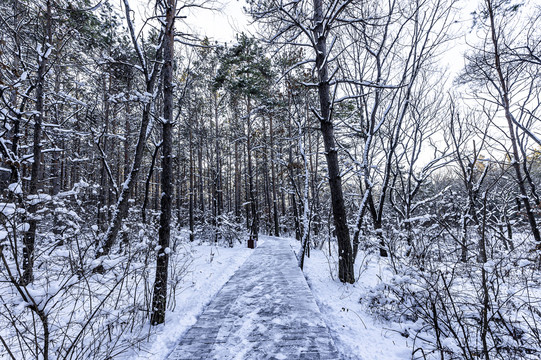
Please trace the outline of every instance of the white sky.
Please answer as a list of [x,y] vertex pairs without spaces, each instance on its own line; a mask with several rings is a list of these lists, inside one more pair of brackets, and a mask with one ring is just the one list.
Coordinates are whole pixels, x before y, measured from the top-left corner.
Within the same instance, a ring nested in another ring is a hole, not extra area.
[[[249,18],[244,14],[242,9],[245,4],[245,0],[216,0],[216,3],[212,6],[218,10],[191,9],[190,12],[184,11],[179,15],[188,17],[184,21],[185,25],[176,24],[177,30],[183,31],[198,35],[200,37],[208,36],[211,40],[215,40],[219,42],[231,42],[235,40],[235,35],[241,32],[250,33]],[[153,0],[137,0],[131,1],[133,9],[136,13],[136,28],[141,26],[141,19],[145,19],[152,14],[154,4]]]
[[221,6],[222,11],[206,11],[202,10],[195,12],[186,19],[187,22],[195,32],[221,42],[231,41],[235,40],[235,34],[242,32],[249,32],[249,18],[243,12],[242,8],[245,4],[244,0],[225,0]]
[[[184,27],[177,22],[177,29],[199,35],[201,37],[207,36],[213,40],[220,42],[230,42],[235,41],[235,35],[240,32],[255,33],[254,26],[250,25],[250,18],[244,14],[243,9],[245,5],[245,0],[216,0],[214,7],[218,10],[213,11],[209,10],[194,9],[189,12],[185,11],[179,15],[188,16],[184,21],[188,28]],[[458,0],[458,6],[459,10],[458,21],[452,32],[461,33],[449,50],[450,56],[442,59],[444,64],[449,65],[451,72],[457,68],[463,66],[462,53],[467,47],[465,43],[466,33],[471,29],[472,19],[471,12],[475,10],[480,0]],[[152,13],[154,5],[154,0],[131,0],[131,5],[136,14],[136,27],[139,28],[142,24],[142,19],[148,18]],[[541,0],[529,0],[535,2]]]

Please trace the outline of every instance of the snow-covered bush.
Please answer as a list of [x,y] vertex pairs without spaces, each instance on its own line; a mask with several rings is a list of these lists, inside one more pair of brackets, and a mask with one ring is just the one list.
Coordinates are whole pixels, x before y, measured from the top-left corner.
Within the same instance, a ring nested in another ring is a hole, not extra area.
[[224,214],[215,219],[214,217],[196,225],[194,229],[194,239],[202,243],[211,243],[218,244],[221,246],[233,247],[235,243],[242,242],[246,231],[244,225],[235,221],[233,214]]
[[[376,315],[386,321],[400,321],[405,328],[403,335],[414,340],[413,358],[442,359],[471,359],[480,358],[505,359],[539,359],[541,346],[538,327],[541,316],[540,306],[541,302],[540,280],[534,263],[518,256],[503,256],[496,260],[491,260],[483,264],[443,262],[429,264],[429,268],[422,272],[416,267],[402,264],[395,275],[377,285],[361,302]],[[483,282],[483,271],[487,280]]]
[[[0,314],[0,340],[6,353],[0,354],[0,358],[23,359],[48,358],[53,355],[60,359],[112,359],[148,337],[148,320],[152,296],[153,270],[156,242],[156,228],[137,221],[135,207],[128,215],[129,220],[121,231],[126,234],[109,256],[95,260],[94,252],[98,237],[98,227],[88,220],[93,217],[81,208],[81,204],[88,200],[87,185],[81,181],[71,190],[50,198],[40,211],[41,220],[37,232],[33,283],[21,282],[23,271],[21,241],[26,225],[26,214],[23,204],[14,197],[5,197],[14,201],[0,203],[0,300],[4,307]],[[185,267],[179,266],[172,270],[171,282],[179,282]],[[173,256],[172,262],[177,265],[187,260]],[[99,263],[103,266],[103,274],[93,271]]]

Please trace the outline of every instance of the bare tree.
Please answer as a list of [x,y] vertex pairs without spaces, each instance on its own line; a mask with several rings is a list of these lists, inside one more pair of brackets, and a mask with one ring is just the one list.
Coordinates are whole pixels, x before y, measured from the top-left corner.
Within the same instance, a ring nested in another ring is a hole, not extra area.
[[[430,76],[434,71],[437,52],[451,37],[449,27],[453,20],[452,11],[455,2],[442,0],[403,2],[396,0],[378,3],[373,6],[359,7],[357,18],[372,19],[365,23],[350,22],[351,26],[344,26],[342,38],[336,42],[343,53],[339,69],[342,75],[339,102],[351,103],[356,109],[356,114],[346,123],[347,129],[361,138],[359,154],[349,153],[350,158],[356,163],[356,171],[364,190],[356,219],[356,229],[354,235],[354,247],[358,248],[361,225],[365,212],[369,212],[376,235],[379,239],[381,256],[388,256],[388,247],[382,232],[386,207],[398,163],[404,156],[404,143],[408,141],[407,125],[424,114],[420,114],[421,110],[428,111],[428,107],[422,108],[416,99],[424,98],[441,90],[434,85]],[[437,164],[431,163],[432,169]]]
[[313,109],[313,113],[319,119],[325,150],[335,230],[339,248],[339,277],[342,282],[354,283],[353,256],[342,187],[342,180],[338,158],[338,148],[334,136],[333,111],[333,98],[331,88],[331,82],[334,75],[329,73],[329,64],[332,47],[328,50],[328,41],[332,36],[332,31],[343,22],[341,16],[346,8],[355,2],[351,0],[342,1],[336,0],[324,4],[322,0],[315,0],[311,2],[307,1],[291,2],[286,4],[276,1],[263,2],[251,1],[249,11],[255,19],[268,26],[271,34],[268,38],[271,42],[279,43],[282,41],[311,49],[315,57],[302,63],[313,62],[316,83],[310,85],[317,88],[319,99],[319,110]]
[[[506,1],[486,0],[481,10],[480,18],[484,21],[481,25],[485,31],[486,37],[481,48],[468,56],[468,63],[463,76],[463,80],[472,83],[480,83],[486,86],[490,100],[503,110],[507,127],[506,135],[511,148],[510,155],[510,163],[514,170],[516,181],[520,195],[533,236],[537,243],[541,244],[541,238],[534,212],[527,189],[528,179],[520,165],[525,161],[521,152],[517,133],[519,129],[535,139],[535,135],[520,120],[528,114],[528,105],[535,91],[531,86],[532,83],[526,80],[528,85],[524,89],[524,82],[521,74],[524,69],[525,62],[516,62],[509,58],[506,48],[510,46],[507,32],[510,25],[507,16],[512,17],[515,7],[506,8]],[[514,110],[513,98],[518,103],[523,105]],[[519,117],[514,116],[518,111]],[[531,116],[526,117],[531,121]],[[476,96],[482,96],[481,92]]]
[[174,87],[173,80],[173,69],[175,22],[176,12],[176,0],[168,0],[159,4],[165,14],[163,56],[163,96],[162,143],[162,170],[161,179],[162,183],[161,206],[159,235],[155,281],[152,305],[151,324],[156,325],[163,323],[165,320],[165,313],[167,293],[167,288],[168,268],[170,248],[169,249],[171,226],[171,213],[173,190],[172,165],[173,165],[172,152],[173,104]]
[[124,0],[125,15],[129,34],[139,62],[139,67],[143,74],[145,85],[145,91],[141,99],[143,110],[141,123],[132,165],[129,174],[121,187],[120,192],[112,217],[110,224],[96,253],[97,257],[108,255],[115,242],[123,220],[127,214],[130,195],[136,183],[144,153],[145,146],[148,136],[149,125],[153,109],[154,95],[156,82],[160,69],[160,60],[162,56],[162,49],[164,45],[163,36],[163,31],[158,36],[160,46],[155,50],[156,61],[150,62],[147,58],[140,45],[136,36],[135,31],[131,17],[132,15],[128,0]]
[[45,87],[45,77],[48,70],[49,57],[52,52],[52,5],[51,0],[46,1],[45,20],[46,24],[44,30],[46,36],[43,42],[38,48],[38,67],[36,83],[36,115],[34,120],[33,139],[33,157],[30,180],[29,191],[31,201],[28,210],[28,216],[29,228],[24,237],[23,260],[23,268],[24,272],[21,281],[24,285],[33,282],[33,270],[37,223],[36,213],[40,202],[39,197],[40,178],[42,169],[41,166],[41,152],[42,126],[45,115],[44,97]]

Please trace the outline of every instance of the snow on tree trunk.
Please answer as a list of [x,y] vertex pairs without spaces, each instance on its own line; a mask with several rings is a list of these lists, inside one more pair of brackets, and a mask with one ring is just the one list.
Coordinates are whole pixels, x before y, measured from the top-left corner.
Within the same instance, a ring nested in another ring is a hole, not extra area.
[[323,28],[323,17],[322,0],[314,0],[314,22],[315,26],[313,31],[316,42],[316,67],[318,78],[318,91],[320,107],[320,120],[327,162],[329,180],[333,213],[336,235],[338,241],[339,261],[339,279],[343,282],[353,283],[355,281],[353,264],[352,249],[346,215],[338,157],[337,152],[337,146],[334,137],[334,129],[330,112],[331,105],[329,80],[327,59],[326,36],[326,29]]
[[161,208],[158,247],[154,288],[151,313],[151,325],[157,325],[165,322],[165,315],[167,292],[168,267],[170,250],[169,245],[170,241],[171,221],[171,211],[173,191],[172,179],[172,141],[173,113],[173,94],[174,90],[173,77],[174,35],[174,24],[176,9],[176,0],[167,0],[164,46],[163,81],[163,92],[164,96],[163,103],[164,108],[163,112],[162,145],[162,179]]
[[43,49],[38,50],[38,60],[39,64],[37,76],[36,95],[36,115],[34,119],[33,148],[33,157],[29,190],[31,198],[28,210],[28,216],[29,230],[24,234],[23,261],[23,273],[21,281],[22,284],[30,284],[34,279],[33,270],[35,245],[37,225],[36,213],[39,205],[39,197],[38,193],[40,180],[41,168],[41,147],[42,125],[45,111],[44,104],[44,97],[45,75],[48,69],[48,57],[51,53],[52,33],[52,25],[51,2],[47,0],[46,7],[46,43]]
[[[102,245],[97,249],[96,254],[97,258],[108,254],[115,242],[123,220],[127,216],[129,198],[138,176],[144,153],[145,144],[148,137],[149,124],[153,107],[153,96],[157,75],[160,72],[158,68],[160,61],[155,61],[152,70],[147,69],[147,63],[145,56],[138,43],[133,25],[130,18],[131,10],[129,6],[128,0],[124,0],[126,19],[131,40],[137,54],[145,76],[146,92],[144,100],[142,119],[138,139],[136,146],[133,163],[129,174],[121,187],[119,197],[112,215],[111,222],[105,234]],[[158,60],[161,53],[161,47],[156,50]],[[102,269],[98,266],[97,270]]]

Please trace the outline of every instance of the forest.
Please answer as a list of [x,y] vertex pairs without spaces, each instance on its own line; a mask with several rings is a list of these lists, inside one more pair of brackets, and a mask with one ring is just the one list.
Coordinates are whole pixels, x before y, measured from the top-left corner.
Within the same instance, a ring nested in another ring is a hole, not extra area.
[[[220,261],[224,283],[244,259],[224,256],[230,248],[247,258],[266,236],[288,238],[321,309],[331,303],[361,329],[373,323],[407,344],[407,359],[537,359],[541,358],[541,4],[536,1],[497,0],[248,0],[242,5],[255,31],[238,33],[233,41],[224,43],[191,31],[186,22],[195,16],[193,11],[218,12],[221,5],[213,0],[118,0],[1,0],[0,11],[0,359],[133,359],[167,331],[168,322],[177,321],[189,291],[214,294],[195,275]],[[354,330],[328,325],[345,359],[389,359],[355,352],[372,339],[354,338]],[[320,256],[316,271],[335,289],[354,294],[350,312],[336,293],[318,294],[310,274]],[[198,251],[205,252],[206,262],[193,259]]]

